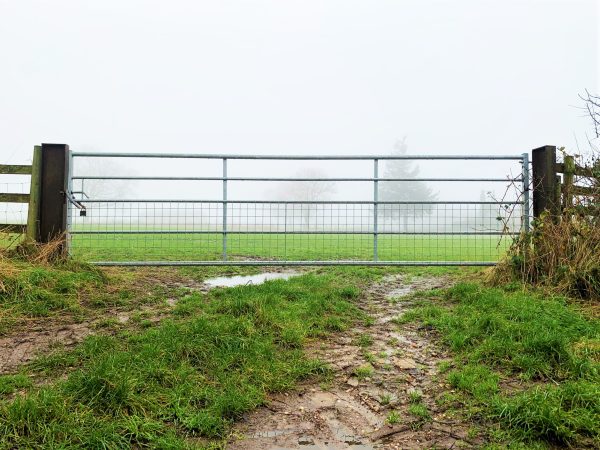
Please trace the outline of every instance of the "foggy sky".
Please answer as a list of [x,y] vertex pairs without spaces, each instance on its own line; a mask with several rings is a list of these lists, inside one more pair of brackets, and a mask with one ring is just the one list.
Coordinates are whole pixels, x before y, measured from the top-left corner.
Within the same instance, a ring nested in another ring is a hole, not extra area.
[[99,151],[376,154],[389,153],[396,139],[406,135],[410,153],[455,154],[518,154],[544,144],[583,146],[591,128],[579,109],[578,95],[586,89],[599,92],[598,2],[592,0],[532,1],[268,0],[237,1],[63,0],[0,0],[0,160],[13,163],[30,161],[32,146],[42,142],[70,143],[71,148]]

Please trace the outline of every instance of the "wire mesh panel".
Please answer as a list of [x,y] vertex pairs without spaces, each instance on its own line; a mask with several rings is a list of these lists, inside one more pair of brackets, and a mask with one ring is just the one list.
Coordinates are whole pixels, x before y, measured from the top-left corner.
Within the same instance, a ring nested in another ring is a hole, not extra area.
[[[98,164],[87,164],[96,171],[87,175],[75,162],[71,182],[74,199],[69,212],[69,251],[74,257],[101,264],[422,264],[493,264],[503,255],[513,238],[527,225],[528,211],[525,186],[528,173],[527,161],[522,156],[508,157],[305,157],[198,155],[157,155],[73,153],[74,160],[95,159]],[[485,163],[500,160],[515,166],[494,177],[420,177],[411,168],[411,178],[393,177],[388,169],[379,176],[380,165],[421,159],[425,162],[453,161]],[[110,159],[137,158],[149,164],[123,165],[151,174],[104,174],[102,160]],[[330,172],[294,172],[299,161],[335,162]],[[181,174],[176,164],[172,164],[173,174],[165,175],[166,164],[151,165],[166,159],[179,162],[181,171],[196,170],[193,175]],[[218,160],[221,165],[199,165],[197,169],[190,168],[194,161]],[[243,172],[248,167],[231,163],[247,160],[256,163],[249,175]],[[288,176],[284,170],[267,164],[261,173],[260,163],[291,165]],[[499,189],[485,190],[482,185],[495,184]],[[440,197],[462,195],[465,199],[445,199]],[[269,188],[251,187],[258,183]],[[444,188],[432,189],[440,182]],[[470,199],[475,191],[479,199]]]

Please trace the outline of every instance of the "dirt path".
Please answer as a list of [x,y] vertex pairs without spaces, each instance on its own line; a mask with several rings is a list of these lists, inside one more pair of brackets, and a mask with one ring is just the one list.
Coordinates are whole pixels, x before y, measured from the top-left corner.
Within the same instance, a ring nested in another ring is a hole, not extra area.
[[[371,326],[360,326],[333,340],[324,342],[309,351],[334,367],[334,379],[330,385],[304,384],[297,392],[273,395],[268,405],[250,414],[236,426],[228,447],[237,450],[301,448],[306,449],[346,449],[400,448],[406,449],[471,447],[476,444],[467,437],[469,425],[444,416],[443,411],[436,403],[436,399],[445,388],[436,379],[437,365],[448,356],[428,340],[426,330],[419,330],[409,325],[400,327],[391,320],[410,308],[410,300],[401,298],[417,290],[430,289],[449,285],[446,278],[417,278],[406,282],[400,277],[390,277],[368,289],[363,308],[375,320]],[[430,417],[425,419],[409,411],[414,404],[426,407]],[[387,424],[386,420],[392,412],[398,422],[392,425]]]

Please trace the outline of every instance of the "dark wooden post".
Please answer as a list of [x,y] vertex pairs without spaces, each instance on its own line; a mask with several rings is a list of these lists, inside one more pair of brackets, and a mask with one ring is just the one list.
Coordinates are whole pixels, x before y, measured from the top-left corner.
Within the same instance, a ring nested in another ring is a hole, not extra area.
[[42,144],[40,212],[39,234],[40,242],[45,243],[57,238],[66,232],[67,224],[67,198],[65,194],[68,188],[69,160],[69,147],[65,144]]
[[533,188],[533,212],[535,218],[539,218],[543,211],[547,210],[553,215],[558,215],[560,211],[560,198],[557,198],[557,189],[560,183],[557,183],[556,162],[556,146],[545,146],[532,150]]

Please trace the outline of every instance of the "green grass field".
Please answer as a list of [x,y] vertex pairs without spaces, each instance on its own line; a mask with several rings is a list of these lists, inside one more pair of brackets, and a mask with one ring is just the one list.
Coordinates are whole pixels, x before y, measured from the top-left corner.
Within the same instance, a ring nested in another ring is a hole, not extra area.
[[[76,258],[88,261],[217,261],[223,258],[223,237],[221,233],[199,234],[149,234],[74,234],[71,240],[71,254]],[[229,261],[253,259],[281,261],[320,261],[353,260],[373,261],[374,252],[373,235],[325,234],[321,235],[293,234],[243,234],[229,233],[227,237],[227,252]],[[498,261],[510,244],[510,239],[506,237],[500,240],[500,236],[432,235],[380,235],[378,239],[378,261],[489,262]]]

